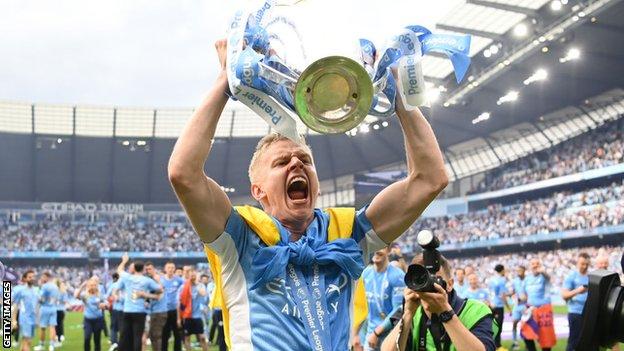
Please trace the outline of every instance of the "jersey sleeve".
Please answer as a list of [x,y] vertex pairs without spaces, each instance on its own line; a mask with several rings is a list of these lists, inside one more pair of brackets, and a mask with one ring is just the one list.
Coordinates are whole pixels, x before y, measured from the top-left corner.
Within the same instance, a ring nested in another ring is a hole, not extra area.
[[359,245],[363,252],[363,257],[365,265],[371,258],[372,254],[377,251],[387,246],[387,245],[377,234],[374,230],[369,220],[366,216],[367,205],[356,212],[354,222],[352,233],[352,237]]
[[218,255],[222,255],[228,253],[228,247],[233,244],[236,248],[239,258],[240,258],[247,247],[251,235],[251,230],[245,221],[235,208],[232,208],[224,229],[224,231],[217,239],[210,243],[205,243],[209,248],[215,251]]
[[492,325],[493,321],[491,316],[486,316],[473,326],[470,331],[484,346],[486,351],[496,351],[494,340]]
[[569,274],[564,281],[563,286],[564,288],[568,290],[572,290],[575,289],[574,278],[573,274]]
[[153,292],[151,291],[155,291],[159,292],[162,291],[162,288],[160,284],[156,283],[156,281],[150,278],[148,278],[148,291]]
[[12,303],[14,304],[18,304],[21,302],[22,298],[22,290],[19,285],[18,287],[15,288],[12,293],[13,294],[12,299]]

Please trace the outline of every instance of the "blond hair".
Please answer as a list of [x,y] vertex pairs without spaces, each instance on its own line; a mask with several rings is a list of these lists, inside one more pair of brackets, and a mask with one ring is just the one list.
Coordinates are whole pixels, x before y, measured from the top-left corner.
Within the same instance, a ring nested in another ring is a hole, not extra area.
[[[269,146],[277,142],[284,140],[292,140],[287,137],[281,134],[277,133],[269,133],[260,139],[256,147],[249,166],[248,170],[248,174],[250,182],[253,183],[255,179],[254,175],[259,160]],[[309,145],[307,144],[303,135],[300,135],[300,144],[306,147],[311,155],[311,150]]]

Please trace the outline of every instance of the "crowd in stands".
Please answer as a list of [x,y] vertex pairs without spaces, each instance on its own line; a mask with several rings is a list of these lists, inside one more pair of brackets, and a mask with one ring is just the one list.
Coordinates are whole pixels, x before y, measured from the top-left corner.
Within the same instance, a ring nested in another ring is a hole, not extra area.
[[508,206],[498,205],[490,205],[487,209],[459,215],[424,218],[420,219],[399,239],[405,252],[413,251],[416,245],[416,235],[420,230],[429,229],[433,231],[443,244],[456,243],[539,234],[573,230],[584,230],[604,226],[624,224],[624,184],[620,182],[607,187],[596,188],[581,192],[574,193],[566,192],[558,192],[549,197]]
[[[443,244],[457,243],[576,230],[585,230],[603,226],[624,225],[624,183],[618,182],[608,186],[575,193],[559,192],[549,197],[512,205],[491,205],[486,209],[458,215],[419,219],[399,240],[405,252],[412,252],[416,245],[416,234],[423,229],[433,230]],[[63,219],[49,219],[33,221],[19,221],[12,223],[5,219],[0,219],[0,241],[4,243],[0,248],[0,252],[25,251],[102,252],[110,251],[193,252],[203,251],[203,245],[188,222],[127,221],[120,217],[112,217],[104,221],[88,222]]]
[[15,223],[11,223],[7,220],[0,221],[0,241],[7,243],[0,250],[14,251],[63,251],[67,252],[102,251],[139,251],[162,252],[203,251],[203,246],[188,223],[137,222],[124,220],[123,217],[114,217],[102,222],[93,223],[72,221],[61,219],[50,219]]
[[527,184],[534,182],[622,163],[624,162],[624,120],[621,119],[615,122],[609,123],[592,131],[580,135],[570,140],[561,143],[553,147],[517,160],[488,172],[483,180],[478,183],[469,193],[478,193],[502,189]]
[[526,268],[530,267],[529,263],[531,259],[538,258],[547,273],[551,275],[551,286],[557,289],[563,284],[563,280],[574,270],[579,253],[584,252],[590,255],[592,261],[590,267],[590,271],[594,270],[596,262],[600,257],[607,258],[609,263],[609,270],[616,272],[622,275],[622,270],[620,261],[624,250],[624,246],[608,247],[592,247],[568,249],[564,249],[553,251],[545,251],[526,253],[517,253],[501,255],[492,255],[467,258],[451,259],[450,262],[453,268],[464,268],[468,266],[472,266],[480,280],[484,285],[494,273],[494,269],[497,264],[501,264],[505,266],[508,278],[515,276],[517,267],[522,266]]

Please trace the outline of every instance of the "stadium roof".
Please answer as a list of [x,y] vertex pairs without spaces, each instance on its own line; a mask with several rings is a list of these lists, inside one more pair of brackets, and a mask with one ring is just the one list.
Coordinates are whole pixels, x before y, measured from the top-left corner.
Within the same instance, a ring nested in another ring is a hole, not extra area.
[[[620,0],[597,0],[589,3],[571,2],[555,13],[545,0],[509,1],[470,0],[461,4],[438,24],[438,31],[461,32],[473,35],[473,63],[465,81],[459,86],[454,82],[448,61],[435,56],[425,58],[424,73],[435,88],[443,86],[439,100],[433,103],[431,109],[425,109],[445,154],[448,170],[454,179],[477,173],[550,146],[610,120],[618,118],[624,113],[624,75],[624,26],[620,23],[624,15],[624,2]],[[29,104],[3,101],[0,105],[0,132],[109,137],[117,139],[155,139],[176,137],[193,109],[165,109]],[[371,117],[367,134],[362,130],[353,136],[340,135],[328,136],[315,135],[300,124],[300,131],[307,134],[315,152],[321,179],[331,179],[402,162],[404,158],[399,127],[395,119],[389,119],[387,126]],[[247,189],[246,165],[258,137],[268,132],[268,126],[245,107],[235,103],[229,103],[216,131],[218,139],[207,169],[219,169],[215,176],[222,184],[239,189]],[[540,68],[546,72],[547,78],[524,84]],[[517,101],[496,104],[511,91],[517,92]],[[525,37],[517,38],[515,32],[518,24],[523,24],[528,32]],[[575,57],[569,58],[571,49],[577,50]],[[495,45],[496,50],[483,55]]]

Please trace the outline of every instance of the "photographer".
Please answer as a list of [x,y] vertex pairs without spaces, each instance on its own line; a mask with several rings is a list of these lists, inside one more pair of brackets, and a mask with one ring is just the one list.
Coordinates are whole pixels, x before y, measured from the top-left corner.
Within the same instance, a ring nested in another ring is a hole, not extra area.
[[[439,255],[440,267],[435,274],[446,282],[446,290],[438,284],[434,284],[436,292],[417,292],[406,288],[404,294],[404,310],[401,320],[387,337],[382,345],[381,351],[409,350],[490,351],[495,350],[494,341],[495,330],[492,313],[488,306],[476,300],[459,298],[453,288],[452,270],[447,260]],[[422,255],[417,255],[411,263],[423,265],[424,261]]]

